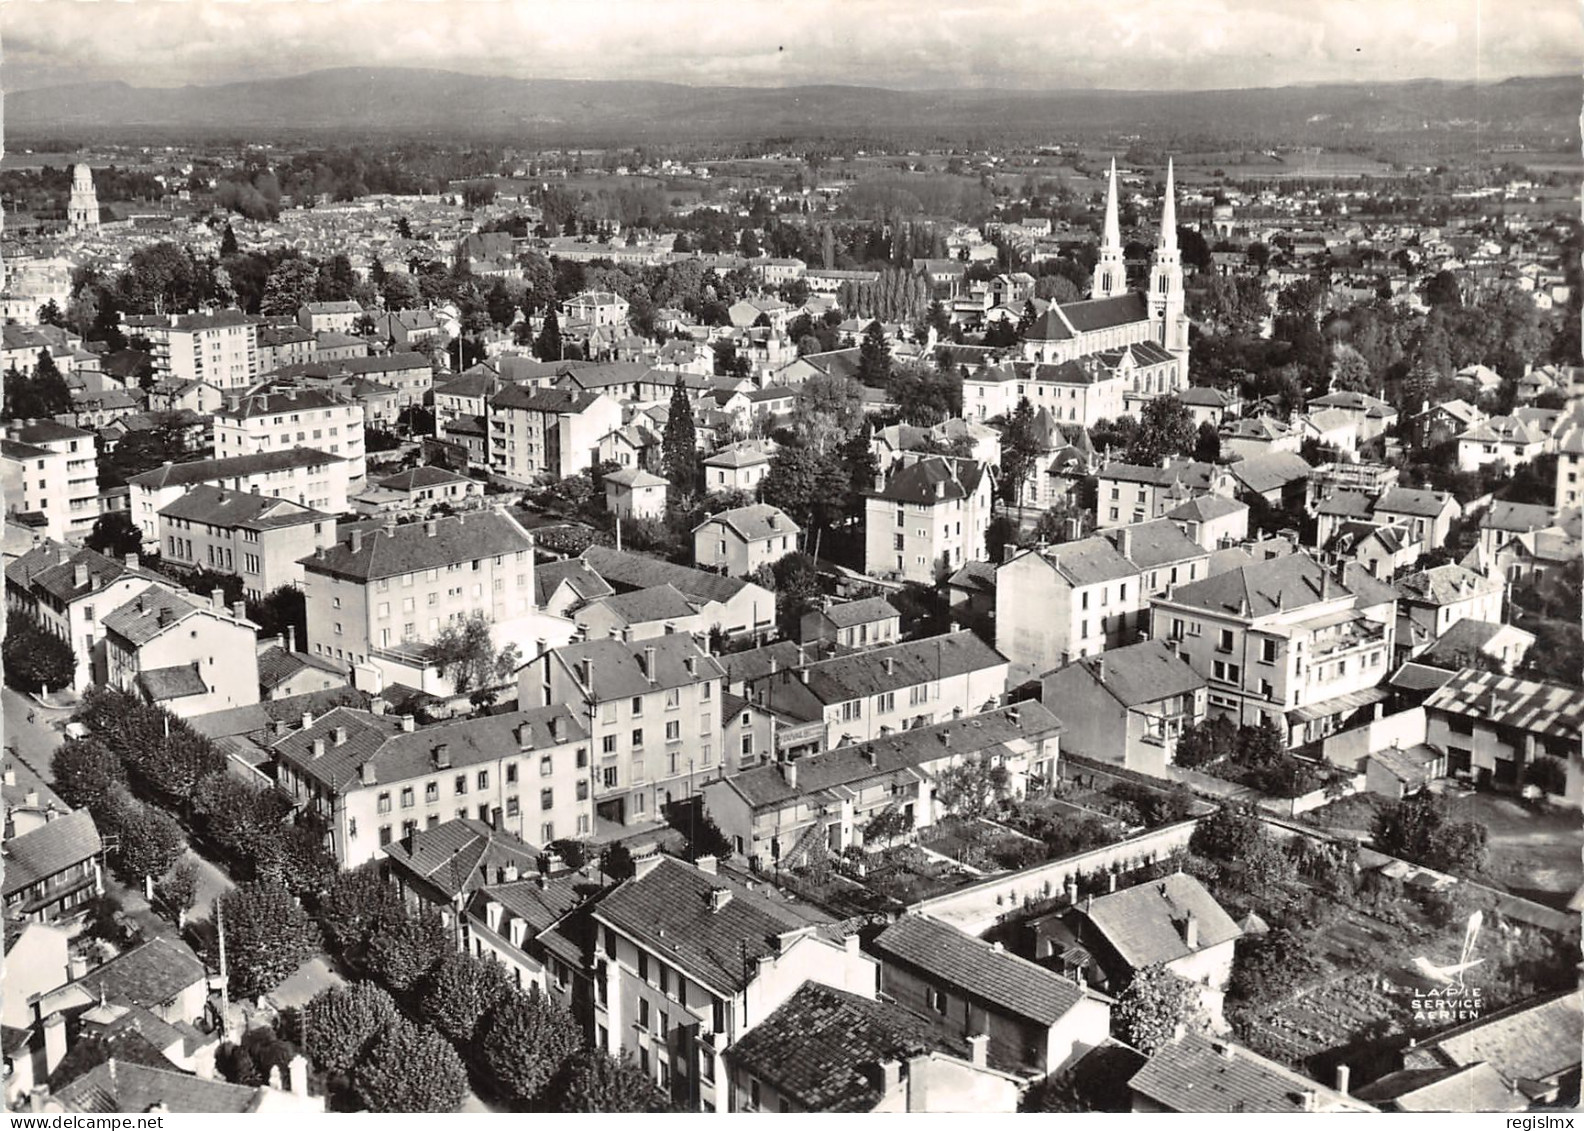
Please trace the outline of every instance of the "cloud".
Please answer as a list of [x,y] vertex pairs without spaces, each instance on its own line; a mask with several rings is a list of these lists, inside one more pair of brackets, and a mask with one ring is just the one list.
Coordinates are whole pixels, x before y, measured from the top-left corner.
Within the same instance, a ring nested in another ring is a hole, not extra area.
[[1573,70],[1584,51],[1578,7],[1570,0],[1501,0],[1498,19],[1489,0],[1056,0],[672,0],[9,0],[0,7],[6,65],[0,80],[11,90],[93,79],[118,79],[145,86],[206,84],[357,65],[433,67],[516,77],[641,80],[762,86],[841,83],[907,88],[957,87],[1180,89],[1422,77],[1493,78]]

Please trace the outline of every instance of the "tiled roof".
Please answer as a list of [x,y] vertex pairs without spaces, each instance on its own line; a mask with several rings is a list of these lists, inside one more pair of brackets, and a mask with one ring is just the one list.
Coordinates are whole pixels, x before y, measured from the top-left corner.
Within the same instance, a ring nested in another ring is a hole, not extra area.
[[[513,753],[533,758],[537,753],[588,740],[585,725],[566,705],[556,704],[531,710],[453,720],[405,732],[399,718],[341,706],[315,719],[312,727],[293,731],[272,744],[274,756],[335,794],[357,787],[364,764],[371,764],[377,783],[383,786],[425,777],[459,772],[475,764],[492,764]],[[436,748],[444,743],[450,764],[445,770],[436,766]],[[315,758],[312,745],[316,739],[324,741],[324,753]],[[551,733],[552,723],[560,728],[558,740]],[[344,732],[342,742],[336,743],[336,730]],[[527,746],[521,734],[527,726]]]
[[565,581],[581,599],[587,600],[615,593],[614,589],[580,557],[535,565],[536,604],[541,608],[545,606],[561,583]]
[[1490,593],[1501,593],[1505,587],[1501,581],[1492,579],[1456,564],[1445,564],[1411,574],[1396,582],[1395,587],[1402,597],[1412,602],[1440,606]]
[[[128,575],[169,584],[168,580],[141,567],[133,569],[124,562],[87,548],[76,549],[59,543],[50,543],[36,547],[7,565],[5,571],[7,580],[25,590],[36,587],[59,601],[70,602],[99,590]],[[76,569],[79,565],[86,568],[89,577],[83,585],[77,585]]]
[[607,609],[628,625],[677,620],[694,616],[697,610],[679,591],[669,584],[593,599],[585,608],[598,607]]
[[1473,670],[1460,672],[1430,696],[1425,705],[1427,711],[1437,710],[1456,715],[1471,716],[1485,723],[1569,739],[1576,743],[1584,726],[1584,698],[1576,688]]
[[716,658],[722,664],[728,681],[734,684],[755,679],[775,669],[796,667],[806,663],[808,659],[819,654],[817,649],[789,640],[778,640],[757,648],[722,654]]
[[[827,917],[805,905],[794,906],[746,888],[727,876],[710,874],[670,857],[662,857],[647,874],[624,881],[594,907],[595,918],[638,940],[646,949],[715,991],[734,994],[744,989],[757,974],[757,958],[775,953],[777,936],[829,922]],[[730,893],[723,906],[712,905],[713,893],[721,890]]]
[[805,684],[816,699],[827,705],[1006,665],[1009,661],[973,632],[960,631],[818,661],[807,666]]
[[1546,436],[1540,429],[1514,416],[1494,416],[1474,425],[1457,437],[1461,441],[1475,441],[1485,443],[1504,443],[1524,445],[1543,442]]
[[797,786],[789,785],[780,765],[754,766],[726,780],[755,809],[775,807],[821,791],[909,771],[944,757],[971,757],[980,752],[1012,744],[1028,743],[1060,734],[1062,721],[1040,703],[1024,702],[1013,707],[897,732],[858,744],[845,746],[796,759]]
[[1427,1038],[1405,1053],[1404,1064],[1409,1068],[1449,1065],[1464,1066],[1484,1061],[1496,1067],[1508,1081],[1543,1081],[1579,1067],[1581,1041],[1584,1037],[1584,1009],[1576,988],[1516,1006]]
[[898,617],[899,611],[884,597],[876,596],[852,601],[837,602],[821,610],[823,616],[839,629],[852,627]]
[[1108,650],[1079,661],[1109,693],[1125,706],[1135,706],[1193,692],[1206,686],[1205,678],[1194,671],[1188,663],[1158,640],[1148,640],[1136,644]]
[[1492,1065],[1482,1062],[1466,1067],[1407,1069],[1389,1074],[1357,1090],[1357,1098],[1402,1112],[1508,1112],[1525,1110],[1530,1104],[1528,1097],[1504,1079]]
[[886,1060],[904,1063],[921,1054],[939,1051],[967,1060],[967,1046],[946,1037],[921,1018],[896,1005],[864,997],[808,981],[759,1024],[735,1041],[726,1054],[729,1063],[772,1085],[780,1095],[789,1097],[802,1109],[812,1112],[870,1112],[883,1095],[865,1069]]
[[150,585],[135,597],[105,615],[102,623],[105,629],[123,638],[135,646],[141,646],[156,638],[188,617],[197,614],[202,606],[197,602],[188,600],[169,589],[159,585]]
[[602,579],[617,589],[640,589],[668,583],[694,601],[726,603],[738,595],[749,583],[743,579],[729,577],[675,564],[640,554],[591,544],[581,556]]
[[217,412],[216,416],[240,420],[279,413],[312,411],[344,406],[352,403],[342,394],[333,390],[291,387],[283,390],[270,390],[248,394],[236,399],[237,407],[232,409],[230,399]]
[[349,540],[324,549],[300,562],[307,571],[356,580],[372,580],[532,550],[532,539],[516,520],[501,511],[488,510],[372,531],[361,538],[359,547],[354,551]]
[[1471,665],[1488,644],[1499,635],[1506,635],[1514,641],[1523,641],[1526,648],[1535,642],[1534,635],[1511,625],[1464,617],[1457,621],[1436,639],[1434,643],[1419,658],[1421,662],[1458,670]]
[[1433,518],[1438,516],[1450,501],[1456,507],[1450,494],[1433,490],[1393,487],[1383,493],[1375,504],[1375,513],[1402,514],[1417,517]]
[[801,529],[777,507],[760,503],[720,512],[704,520],[696,530],[712,524],[721,524],[730,528],[746,541],[754,541],[779,536],[796,536]]
[[748,442],[731,445],[716,452],[704,461],[705,466],[716,467],[743,468],[768,463],[770,457],[762,446]]
[[344,462],[343,457],[304,447],[303,446],[222,459],[201,460],[174,464],[168,463],[161,467],[129,478],[129,484],[153,490],[176,486],[182,486],[303,467],[312,467]]
[[[1195,877],[1184,873],[1177,873],[1096,898],[1074,912],[1085,916],[1115,948],[1119,956],[1135,970],[1157,963],[1168,963],[1239,937],[1243,932]],[[1198,920],[1198,946],[1191,949],[1186,945],[1183,925],[1190,913]]]
[[1108,538],[1097,535],[1082,539],[1025,551],[1026,554],[1034,554],[1048,563],[1072,586],[1084,586],[1133,578],[1139,575],[1139,568],[1120,554]]
[[969,497],[977,490],[988,470],[976,461],[940,456],[930,456],[897,468],[888,477],[883,490],[869,493],[874,496],[894,501],[930,505]]
[[[213,740],[245,735],[266,735],[276,720],[297,725],[305,711],[318,716],[341,705],[365,712],[373,698],[367,693],[349,686],[340,686],[198,715],[187,721],[199,733]],[[345,677],[346,669],[329,660],[327,670],[334,669]]]
[[1365,491],[1343,490],[1334,492],[1321,501],[1316,508],[1317,515],[1347,518],[1367,518],[1372,512],[1375,500]]
[[286,500],[252,492],[243,492],[210,485],[197,485],[160,511],[161,516],[180,519],[228,529],[244,527],[254,528],[322,521],[329,516]]
[[468,477],[453,471],[429,465],[424,465],[405,470],[377,481],[377,486],[390,490],[409,491],[450,484],[473,482]]
[[475,909],[482,914],[479,901],[487,899],[497,902],[511,915],[522,920],[531,927],[534,935],[545,930],[581,903],[583,899],[576,888],[581,879],[575,874],[568,874],[560,878],[544,882],[537,876],[516,881],[484,885],[475,896]]
[[1179,483],[1188,488],[1208,492],[1212,475],[1218,470],[1214,464],[1194,461],[1177,461],[1165,467],[1130,464],[1120,462],[1108,464],[1099,472],[1098,479],[1125,483],[1138,483],[1164,487]]
[[629,467],[610,473],[603,478],[605,482],[632,489],[669,486],[669,481],[640,467]]
[[916,914],[904,915],[873,940],[869,949],[884,961],[898,961],[923,974],[927,979],[949,985],[964,996],[999,1013],[1029,1020],[1045,1026],[1055,1025],[1084,998],[1084,991],[1075,983],[1048,970],[947,924]]
[[1228,469],[1231,475],[1246,489],[1261,495],[1299,480],[1306,480],[1312,471],[1311,467],[1300,455],[1290,452],[1273,452],[1256,456],[1233,463]]
[[61,440],[92,438],[94,433],[49,420],[35,420],[30,422],[22,421],[13,421],[6,426],[7,432],[14,439],[27,444],[38,445]]
[[1221,614],[1258,617],[1348,595],[1349,591],[1334,580],[1326,569],[1306,553],[1302,552],[1256,562],[1189,584],[1175,587],[1168,595],[1169,600]]
[[142,1064],[119,1057],[100,1064],[59,1089],[53,1097],[68,1111],[95,1114],[123,1113],[140,1115],[158,1107],[173,1113],[212,1114],[255,1113],[261,1101],[261,1089],[193,1075],[169,1067],[163,1068]]
[[[701,651],[689,633],[674,633],[630,643],[609,639],[584,641],[552,649],[546,663],[563,663],[580,682],[587,663],[592,664],[594,686],[591,694],[597,702],[634,697],[660,689],[686,686],[724,676],[724,670],[716,659]],[[653,680],[642,670],[648,650],[654,653]],[[688,672],[688,659],[693,661],[695,674]]]
[[1164,1044],[1130,1080],[1131,1089],[1169,1111],[1189,1113],[1297,1113],[1309,1110],[1305,1097],[1313,1092],[1315,1111],[1372,1111],[1372,1106],[1346,1096],[1244,1048],[1190,1033]]
[[0,436],[0,456],[13,461],[21,461],[31,459],[46,458],[56,454],[50,450]]
[[1184,522],[1191,521],[1206,522],[1247,511],[1248,507],[1244,503],[1215,494],[1204,494],[1188,500],[1165,513],[1164,518]]
[[8,896],[90,859],[101,850],[101,841],[93,820],[87,810],[77,810],[48,820],[44,825],[6,841],[4,847],[5,858],[3,892]]
[[550,389],[521,385],[508,385],[495,394],[491,401],[492,409],[506,409],[531,412],[563,414],[577,414],[584,411],[603,395],[596,391],[582,391],[563,387]]
[[449,899],[478,890],[492,878],[498,878],[509,867],[521,872],[533,870],[537,865],[538,851],[511,834],[494,830],[484,822],[469,818],[459,818],[444,822],[431,828],[418,830],[383,847],[383,852],[399,868],[423,879],[438,889]]
[[1480,517],[1479,528],[1524,533],[1549,527],[1556,522],[1556,512],[1554,508],[1542,505],[1517,503],[1497,500]]
[[1207,558],[1208,554],[1198,543],[1188,537],[1175,522],[1162,518],[1106,530],[1100,535],[1110,541],[1120,552],[1125,533],[1128,549],[1123,556],[1140,570],[1149,570],[1194,559]]
[[94,998],[102,997],[111,1003],[157,1007],[171,1000],[192,985],[206,981],[207,973],[203,964],[187,944],[168,936],[156,936],[151,940],[123,953],[89,972],[73,983]]
[[198,670],[198,664],[194,663],[146,670],[139,673],[137,682],[152,703],[161,703],[180,698],[207,694],[209,689]]

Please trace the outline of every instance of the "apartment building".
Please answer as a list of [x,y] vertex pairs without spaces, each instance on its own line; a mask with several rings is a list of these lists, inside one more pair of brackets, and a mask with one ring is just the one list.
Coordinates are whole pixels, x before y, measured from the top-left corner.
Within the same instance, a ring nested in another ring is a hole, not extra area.
[[685,596],[702,615],[707,628],[729,638],[752,637],[758,639],[774,637],[776,629],[774,593],[744,578],[730,577],[672,563],[642,554],[617,550],[595,544],[589,547],[580,558],[608,585],[617,592],[630,592],[669,584]]
[[1501,463],[1512,469],[1531,461],[1547,451],[1547,435],[1538,425],[1514,416],[1494,416],[1475,425],[1457,437],[1458,466],[1461,471],[1475,471],[1488,464]]
[[75,548],[59,543],[43,543],[5,567],[7,605],[9,609],[32,617],[71,646],[76,664],[71,688],[80,692],[93,683],[107,682],[103,620],[109,613],[154,584],[175,588],[166,578],[142,567],[137,555],[129,555],[124,562],[85,548]]
[[828,643],[850,648],[863,648],[896,642],[901,638],[900,613],[886,598],[877,596],[858,600],[832,603],[828,600],[819,607],[804,614],[801,620],[799,638],[804,644],[813,645]]
[[260,373],[257,348],[257,329],[261,319],[235,311],[223,311],[212,314],[190,314],[137,319],[135,330],[147,336],[153,347],[153,361],[158,378],[180,381],[205,381],[224,392],[250,388]]
[[43,536],[57,541],[66,539],[71,518],[67,471],[70,453],[7,438],[0,439],[0,493],[4,498],[7,521],[15,523],[27,516],[28,524],[41,521],[34,529]]
[[735,576],[748,577],[761,567],[770,565],[798,549],[801,529],[777,507],[761,503],[720,512],[704,520],[693,531],[695,565]]
[[166,463],[161,467],[129,478],[129,512],[142,533],[145,548],[160,547],[159,513],[197,486],[209,485],[237,493],[251,493],[292,502],[299,506],[334,515],[348,511],[348,463],[345,458],[315,449],[297,447],[221,459],[201,460],[178,464]]
[[975,461],[904,452],[896,464],[878,478],[865,500],[865,572],[875,576],[932,584],[970,561],[982,559],[993,500],[994,483],[989,468]]
[[297,324],[311,333],[329,331],[344,334],[354,334],[357,322],[365,314],[360,304],[351,300],[340,301],[312,302],[303,304],[296,312]]
[[261,493],[242,492],[201,484],[159,512],[159,542],[165,562],[190,570],[207,569],[240,576],[246,598],[256,600],[283,586],[303,587],[302,559],[336,543],[336,517]]
[[1559,510],[1584,503],[1584,402],[1576,402],[1557,427],[1554,436],[1558,460],[1555,493],[1553,505]]
[[510,386],[499,391],[489,402],[487,412],[491,469],[513,479],[528,483],[545,474],[562,479],[583,472],[596,463],[600,440],[623,424],[621,402],[601,392]]
[[[100,514],[96,439],[93,433],[49,420],[10,421],[6,426],[6,439],[30,449],[42,449],[53,456],[30,455],[16,448],[6,462],[19,465],[10,474],[17,475],[30,463],[32,468],[20,476],[31,481],[30,489],[24,488],[25,499],[40,503],[31,509],[45,513],[49,527],[59,526],[65,539],[77,541],[87,536]],[[11,500],[7,497],[8,514]]]
[[413,352],[400,352],[376,356],[361,355],[327,360],[321,358],[306,363],[285,366],[272,373],[272,379],[297,383],[312,388],[354,390],[373,385],[389,390],[385,395],[396,412],[409,407],[422,406],[426,395],[433,389],[433,364],[428,356]]
[[971,632],[960,631],[771,671],[746,681],[745,698],[782,719],[786,729],[780,738],[801,748],[828,749],[885,737],[893,733],[995,709],[1006,692],[1008,660]]
[[346,538],[302,560],[308,623],[307,650],[313,654],[358,664],[367,662],[372,652],[432,640],[442,626],[481,612],[490,618],[497,646],[518,638],[534,614],[533,545],[530,535],[508,514],[491,510],[380,529],[366,533],[354,528]]
[[247,619],[243,601],[226,608],[221,591],[215,590],[208,602],[190,599],[161,585],[149,585],[130,600],[109,611],[104,620],[107,683],[185,718],[259,703],[259,680],[256,650],[257,625]]
[[1034,676],[1088,655],[1129,642],[1139,630],[1143,612],[1148,606],[1143,573],[1106,538],[1095,536],[1078,541],[1022,550],[996,568],[996,649],[1021,671]]
[[304,715],[302,725],[271,743],[277,785],[295,804],[324,820],[331,850],[342,868],[353,868],[379,856],[380,848],[451,820],[472,818],[541,847],[558,838],[587,836],[593,827],[589,775],[590,746],[585,721],[562,704],[416,727],[412,718],[338,707],[320,716]]
[[1378,523],[1399,526],[1408,533],[1408,541],[1421,543],[1426,550],[1440,549],[1450,535],[1452,522],[1462,516],[1462,507],[1450,493],[1425,489],[1393,487],[1384,492],[1376,501],[1372,510],[1373,520]]
[[876,963],[861,952],[856,933],[835,942],[821,913],[771,898],[717,872],[710,861],[702,868],[653,854],[637,861],[638,873],[599,901],[592,909],[594,981],[592,1044],[612,1055],[629,1054],[638,1067],[679,1106],[692,1111],[727,1110],[729,1082],[724,1054],[740,1036],[753,1029],[809,981],[873,1000],[877,983]]
[[1097,518],[1100,528],[1164,517],[1169,511],[1196,498],[1212,494],[1231,499],[1237,493],[1237,482],[1225,469],[1209,463],[1167,459],[1159,466],[1109,463],[1097,474]]
[[1069,752],[1164,778],[1173,759],[1176,742],[1185,729],[1203,722],[1207,709],[1207,681],[1161,641],[1149,640],[1112,649],[1075,661],[1043,676],[1041,702],[1065,721],[1063,741]]
[[[1016,362],[977,370],[963,380],[963,414],[966,419],[980,421],[1012,415],[1021,400],[1027,399],[1034,408],[1047,408],[1059,423],[1092,427],[1100,421],[1114,419],[1128,411],[1124,400],[1133,389],[1136,366],[1111,366],[1095,356],[1056,362]],[[1108,355],[1113,363],[1132,356],[1135,351],[1149,352],[1151,377],[1172,373],[1177,362],[1169,355],[1154,357],[1159,348],[1143,342]]]
[[1394,585],[1400,596],[1396,646],[1398,662],[1411,658],[1428,649],[1457,623],[1465,619],[1494,624],[1502,622],[1506,583],[1499,577],[1488,577],[1463,566],[1450,563],[1407,575]]
[[690,635],[679,633],[632,642],[601,638],[552,649],[528,662],[518,673],[519,706],[567,704],[584,713],[592,747],[595,812],[601,818],[621,825],[646,823],[663,817],[665,805],[696,794],[706,781],[730,770],[720,747],[725,671]]
[[1153,600],[1151,638],[1166,642],[1208,682],[1208,711],[1247,725],[1267,722],[1282,728],[1294,744],[1324,737],[1387,698],[1380,685],[1391,669],[1396,626],[1396,592],[1353,570],[1346,586],[1306,553],[1301,552],[1252,564],[1176,588]]
[[324,390],[301,390],[291,387],[231,396],[215,416],[212,431],[215,458],[222,459],[306,447],[343,457],[348,487],[354,489],[362,487],[366,472],[364,443],[365,413],[362,406],[339,392]]

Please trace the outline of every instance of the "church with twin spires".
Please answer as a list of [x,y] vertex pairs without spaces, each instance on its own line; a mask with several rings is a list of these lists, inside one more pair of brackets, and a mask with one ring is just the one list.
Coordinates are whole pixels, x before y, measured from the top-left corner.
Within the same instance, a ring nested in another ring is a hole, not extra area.
[[1147,291],[1128,290],[1120,226],[1117,176],[1114,159],[1110,171],[1102,238],[1089,299],[1065,303],[1051,302],[1024,333],[1021,360],[971,375],[964,382],[964,415],[980,419],[1009,414],[1025,396],[1036,410],[1046,409],[1056,423],[1092,427],[1096,422],[1138,412],[1148,400],[1187,388],[1189,343],[1181,258],[1177,241],[1173,165],[1168,163],[1159,234],[1152,258]]

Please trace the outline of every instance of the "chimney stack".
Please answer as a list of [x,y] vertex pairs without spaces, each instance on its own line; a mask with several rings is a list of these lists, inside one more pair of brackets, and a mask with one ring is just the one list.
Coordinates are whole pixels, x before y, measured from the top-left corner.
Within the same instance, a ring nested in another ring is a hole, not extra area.
[[970,1051],[971,1063],[978,1068],[987,1068],[987,1056],[990,1037],[984,1032],[967,1037],[967,1041]]
[[43,1024],[45,1051],[45,1075],[52,1074],[60,1064],[67,1052],[66,1023],[64,1015],[56,1010],[43,1019]]
[[651,841],[633,847],[631,853],[634,866],[634,878],[643,878],[656,868],[661,860],[661,854],[656,844]]
[[126,567],[130,570],[138,570],[140,567],[140,555],[136,552],[131,552],[126,555],[125,560]]
[[312,711],[304,711],[301,717],[301,725],[303,730],[311,729],[314,724],[315,718]]
[[413,715],[409,714],[401,716],[401,730],[406,733],[412,733],[415,729],[415,719]]
[[716,856],[712,855],[701,855],[694,861],[695,865],[699,870],[708,874],[714,875],[718,874],[718,861]]
[[334,746],[339,747],[345,744],[348,736],[348,732],[346,726],[338,725],[332,729],[332,741]]
[[352,553],[360,553],[362,544],[362,531],[359,529],[352,529],[349,535],[349,546]]
[[1185,946],[1191,951],[1197,950],[1199,942],[1199,922],[1195,911],[1190,910],[1186,912],[1183,929]]
[[732,893],[730,889],[722,887],[710,888],[709,896],[710,910],[714,912],[719,912],[729,903],[732,897]]
[[652,646],[647,646],[643,649],[644,661],[644,673],[651,686],[657,682],[656,661],[656,648]]
[[1336,1074],[1336,1083],[1335,1090],[1345,1096],[1349,1094],[1350,1078],[1350,1067],[1345,1064],[1337,1065]]
[[437,524],[435,520],[429,519],[424,522],[424,529],[426,537],[435,537],[437,530]]
[[792,789],[797,789],[798,774],[796,762],[790,760],[780,763],[781,773],[787,786]]
[[237,601],[232,604],[231,608],[234,619],[240,621],[246,619],[246,605],[245,601]]
[[326,749],[326,745],[325,740],[321,737],[312,739],[312,758],[317,759],[322,758]]
[[1117,531],[1117,537],[1116,548],[1121,556],[1131,561],[1132,540],[1133,532],[1129,527],[1124,526]]
[[300,1099],[306,1099],[308,1095],[308,1065],[306,1060],[300,1053],[293,1056],[288,1063],[287,1070],[290,1092]]
[[289,652],[295,652],[295,625],[288,625],[286,629],[286,650]]

